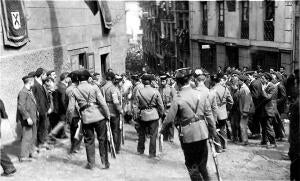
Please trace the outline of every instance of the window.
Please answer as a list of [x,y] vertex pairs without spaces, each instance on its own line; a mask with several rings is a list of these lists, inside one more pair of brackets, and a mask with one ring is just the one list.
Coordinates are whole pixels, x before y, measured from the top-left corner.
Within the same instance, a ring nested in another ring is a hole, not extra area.
[[264,40],[267,41],[274,41],[274,30],[275,12],[275,1],[271,0],[267,0],[263,3],[265,3],[265,13],[264,30]]
[[203,2],[202,5],[202,33],[203,35],[207,35],[207,34],[208,24],[207,26],[208,15],[207,2]]
[[95,68],[94,53],[90,53],[82,52],[84,53],[80,53],[71,55],[71,67],[72,71],[80,69],[86,69],[93,73],[95,72]]
[[224,2],[222,1],[217,2],[218,4],[218,36],[223,37],[224,37]]
[[249,37],[249,1],[241,1],[241,38],[244,39],[248,39]]

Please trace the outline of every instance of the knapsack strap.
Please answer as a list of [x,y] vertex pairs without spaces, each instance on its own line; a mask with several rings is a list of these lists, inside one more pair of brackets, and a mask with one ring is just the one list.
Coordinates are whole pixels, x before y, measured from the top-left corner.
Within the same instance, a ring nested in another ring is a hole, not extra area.
[[151,106],[151,102],[152,104],[153,99],[156,94],[155,95],[155,92],[151,98],[150,102],[148,103],[147,101],[140,91],[139,89],[138,91],[142,98],[144,102],[145,102],[147,107],[150,108]]

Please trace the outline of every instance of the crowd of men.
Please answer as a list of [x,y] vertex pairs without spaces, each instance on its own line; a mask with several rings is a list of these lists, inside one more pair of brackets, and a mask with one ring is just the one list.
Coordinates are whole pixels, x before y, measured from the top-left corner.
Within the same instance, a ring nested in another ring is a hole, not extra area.
[[[277,147],[277,142],[285,139],[285,131],[282,116],[289,113],[290,127],[290,148],[289,155],[291,159],[291,179],[300,179],[297,170],[299,166],[300,151],[299,100],[299,69],[289,76],[287,76],[283,67],[275,72],[272,68],[269,72],[241,70],[228,67],[224,72],[219,68],[217,73],[211,74],[202,68],[195,69],[185,68],[179,69],[172,73],[165,73],[158,75],[148,73],[116,75],[111,69],[105,74],[105,79],[98,73],[92,74],[86,70],[81,70],[62,73],[57,84],[55,71],[47,71],[42,68],[30,73],[22,78],[24,85],[18,96],[17,119],[22,126],[21,147],[19,158],[20,162],[32,161],[42,149],[49,150],[58,138],[67,138],[66,128],[69,128],[71,145],[68,154],[72,155],[78,152],[83,138],[85,144],[88,163],[85,168],[92,170],[95,166],[95,132],[99,143],[100,158],[104,169],[108,169],[110,165],[108,155],[109,151],[119,154],[124,137],[123,122],[133,123],[138,135],[137,154],[144,154],[146,137],[150,139],[149,146],[149,158],[157,157],[156,141],[158,137],[163,137],[165,141],[174,142],[174,127],[178,129],[179,137],[185,158],[185,163],[190,175],[191,180],[210,180],[206,167],[208,153],[207,140],[213,140],[214,146],[218,153],[226,152],[228,140],[247,146],[249,143],[248,138],[261,139],[261,145],[268,148]],[[4,162],[1,155],[1,164],[4,169],[4,175],[10,175],[17,172],[7,157]]]

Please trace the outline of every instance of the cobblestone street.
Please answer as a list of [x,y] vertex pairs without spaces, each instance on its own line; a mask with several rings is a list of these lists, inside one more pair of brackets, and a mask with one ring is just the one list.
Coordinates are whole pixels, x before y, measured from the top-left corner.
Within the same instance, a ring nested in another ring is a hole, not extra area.
[[[32,181],[47,180],[51,181],[66,180],[78,181],[85,180],[124,180],[129,181],[152,180],[181,180],[179,181],[189,180],[188,174],[185,167],[183,155],[177,138],[175,138],[175,144],[165,142],[164,147],[164,153],[160,155],[159,159],[155,160],[149,159],[147,155],[141,156],[136,154],[137,136],[134,129],[131,125],[125,125],[126,135],[126,140],[121,152],[116,159],[110,159],[111,167],[109,170],[102,170],[98,152],[96,152],[96,159],[97,168],[91,171],[84,169],[86,162],[85,148],[83,144],[80,152],[72,159],[68,159],[67,155],[67,151],[69,147],[69,140],[65,139],[58,142],[53,150],[40,153],[39,157],[36,161],[28,163],[19,163],[16,156],[19,149],[19,144],[18,142],[5,146],[5,150],[9,153],[18,171],[14,177],[4,178],[0,180]],[[250,146],[245,147],[230,143],[228,150],[224,153],[218,155],[222,180],[288,180],[289,176],[289,161],[283,159],[282,154],[287,153],[288,145],[286,142],[281,142],[277,149],[270,149],[262,148],[258,145],[258,141],[251,140]],[[216,180],[214,167],[210,152],[209,157],[208,166],[210,171],[210,175]],[[149,141],[147,141],[145,154],[148,149],[148,145]]]

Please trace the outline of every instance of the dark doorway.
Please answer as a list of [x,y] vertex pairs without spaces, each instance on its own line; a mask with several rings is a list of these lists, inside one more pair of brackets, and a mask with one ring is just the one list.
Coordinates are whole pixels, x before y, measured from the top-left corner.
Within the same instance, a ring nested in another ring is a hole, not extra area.
[[226,65],[232,67],[239,68],[239,57],[238,48],[236,47],[226,46],[226,50],[227,60]]
[[102,76],[103,78],[106,73],[107,69],[107,62],[108,54],[102,54],[101,57],[101,70]]
[[216,72],[216,46],[214,45],[201,44],[199,45],[200,49],[200,57],[201,67],[205,68],[208,72]]
[[258,65],[260,66],[263,71],[269,71],[270,69],[271,68],[275,70],[278,70],[280,67],[281,63],[281,59],[280,54],[279,52],[265,51],[258,51],[254,53],[252,53],[252,68],[255,69],[256,69]]

